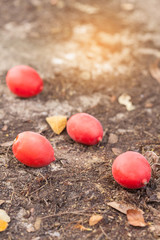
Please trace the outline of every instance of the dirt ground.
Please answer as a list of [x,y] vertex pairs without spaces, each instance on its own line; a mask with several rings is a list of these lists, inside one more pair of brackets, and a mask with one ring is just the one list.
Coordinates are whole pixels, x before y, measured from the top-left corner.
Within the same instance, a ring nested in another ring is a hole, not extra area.
[[[159,176],[153,177],[147,187],[137,190],[128,190],[123,188],[114,181],[111,171],[112,163],[118,153],[130,150],[145,153],[145,151],[154,151],[159,157],[160,153],[160,85],[151,75],[149,71],[150,64],[160,57],[160,28],[159,0],[148,1],[98,0],[42,0],[30,0],[26,1],[18,0],[1,0],[0,13],[0,133],[0,199],[5,201],[0,207],[5,210],[11,218],[8,228],[0,234],[1,239],[25,240],[76,239],[92,239],[97,240],[110,239],[115,240],[124,239],[144,239],[148,240],[160,239],[160,198],[160,185]],[[102,123],[105,134],[102,142],[96,146],[86,146],[73,142],[64,130],[60,135],[54,134],[46,122],[45,117],[55,115],[65,115],[69,117],[76,112],[86,112],[93,115]],[[24,166],[14,158],[10,142],[22,131],[31,130],[40,133],[49,139],[55,151],[56,161],[48,166],[40,169],[34,169]],[[8,70],[17,64],[26,64],[36,69],[44,81],[44,89],[42,93],[35,97],[27,99],[21,99],[12,94],[6,86],[5,77]],[[122,202],[138,207],[144,211],[144,216],[147,226],[142,228],[129,225],[125,214],[120,213],[106,204],[111,201]],[[120,104],[118,99],[123,94],[130,95],[134,110],[128,111],[125,105]],[[89,226],[89,218],[97,212],[103,216],[103,220],[94,226]],[[90,229],[83,230],[76,228],[78,224]]]

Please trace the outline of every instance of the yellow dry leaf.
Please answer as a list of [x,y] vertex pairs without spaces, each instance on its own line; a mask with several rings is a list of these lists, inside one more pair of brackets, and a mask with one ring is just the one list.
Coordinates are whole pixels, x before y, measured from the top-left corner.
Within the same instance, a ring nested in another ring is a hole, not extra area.
[[103,216],[98,214],[94,215],[92,215],[89,220],[89,224],[90,226],[94,226],[95,225],[103,219]]
[[0,219],[0,232],[5,231],[8,225],[8,223],[7,222]]
[[76,224],[74,227],[74,228],[79,229],[82,231],[92,231],[92,229],[91,228],[87,228],[80,224]]
[[46,120],[52,129],[56,134],[60,134],[65,128],[67,123],[67,118],[66,116],[62,116],[61,115],[57,116],[47,117]]

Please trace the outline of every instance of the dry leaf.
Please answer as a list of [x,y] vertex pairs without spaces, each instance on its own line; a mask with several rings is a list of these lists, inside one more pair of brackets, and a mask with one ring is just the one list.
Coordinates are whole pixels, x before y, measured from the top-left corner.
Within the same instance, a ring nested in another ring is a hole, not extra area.
[[47,117],[46,120],[52,129],[56,134],[60,134],[65,128],[67,123],[67,117],[65,116],[54,116],[50,117]]
[[160,84],[160,67],[159,69],[158,65],[160,61],[160,59],[156,59],[155,62],[150,65],[150,72],[152,77],[155,78]]
[[135,108],[136,107],[132,104],[131,99],[131,97],[127,94],[123,93],[125,94],[121,94],[123,95],[119,96],[118,101],[121,105],[125,105],[127,110],[130,111],[134,110]]
[[131,209],[140,211],[143,215],[144,212],[142,210],[137,208],[136,210],[135,207],[130,204],[123,203],[113,202],[108,202],[107,205],[110,206],[115,209],[119,211],[124,214],[127,214],[127,210],[130,210]]
[[95,225],[103,219],[103,216],[101,215],[95,214],[97,215],[92,215],[89,220],[89,224],[90,226],[94,226]]
[[74,228],[79,229],[82,231],[92,231],[92,229],[91,228],[87,228],[82,225],[78,224],[77,223],[74,227]]
[[8,223],[5,221],[0,219],[0,232],[5,231],[8,226]]
[[1,209],[0,210],[0,220],[2,220],[6,222],[10,222],[10,218],[6,212],[5,210]]
[[122,149],[118,148],[112,148],[112,152],[117,156],[119,155],[123,152]]
[[37,217],[34,225],[35,230],[39,230],[40,229],[41,221],[42,221],[40,217]]
[[129,224],[133,226],[144,227],[147,225],[145,222],[141,211],[134,209],[128,209],[127,212],[127,217]]
[[117,143],[118,139],[118,136],[115,134],[111,133],[109,136],[108,143],[112,144]]

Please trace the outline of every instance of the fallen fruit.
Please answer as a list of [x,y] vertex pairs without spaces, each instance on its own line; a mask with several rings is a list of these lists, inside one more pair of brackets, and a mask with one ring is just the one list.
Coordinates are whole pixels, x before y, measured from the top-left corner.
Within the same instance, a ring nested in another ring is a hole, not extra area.
[[112,167],[112,173],[115,180],[122,186],[127,188],[134,189],[140,188],[146,185],[149,181],[151,177],[151,169],[150,165],[144,156],[139,153],[130,151],[129,151],[119,155],[114,161]]
[[32,131],[28,131],[18,134],[18,135],[14,141],[12,148],[14,155],[20,162],[28,166],[33,167],[42,167],[47,165],[51,163],[51,162],[55,160],[53,147],[52,146],[48,140],[43,136],[37,133],[31,132]]
[[103,129],[101,123],[94,117],[88,114],[84,113],[77,113],[70,118],[67,123],[67,130],[68,134],[74,141],[88,145],[94,145],[101,141],[103,137]]
[[18,96],[21,97],[26,98],[34,96],[38,94],[42,91],[43,87],[43,82],[38,73],[32,68],[28,66],[23,65],[19,65],[14,67],[9,70],[6,77],[6,81],[7,85],[11,92],[12,92]]

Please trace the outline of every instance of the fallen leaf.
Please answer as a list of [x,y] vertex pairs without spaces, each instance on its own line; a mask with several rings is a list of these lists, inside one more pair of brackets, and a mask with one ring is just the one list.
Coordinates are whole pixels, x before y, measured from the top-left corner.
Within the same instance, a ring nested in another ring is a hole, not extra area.
[[98,214],[94,215],[92,215],[89,220],[89,224],[90,226],[94,226],[95,225],[103,219],[103,216]]
[[8,147],[12,145],[13,143],[13,141],[10,141],[2,143],[1,142],[0,146],[4,147]]
[[6,212],[5,210],[1,209],[0,210],[0,220],[2,220],[6,222],[10,222],[10,218]]
[[127,210],[134,209],[132,210],[137,210],[141,212],[143,215],[144,212],[140,209],[139,208],[135,209],[135,207],[133,205],[124,203],[112,202],[108,202],[107,205],[110,206],[115,209],[124,214],[127,214]]
[[144,227],[148,224],[146,223],[145,222],[141,211],[136,209],[128,209],[127,212],[127,217],[129,224],[133,226]]
[[111,133],[109,136],[108,143],[112,144],[117,143],[118,139],[118,136],[115,134]]
[[47,117],[46,120],[52,129],[56,134],[60,134],[65,128],[67,123],[67,117],[65,116],[54,116],[50,117]]
[[124,93],[124,95],[123,93],[120,97],[119,95],[118,101],[121,105],[125,105],[127,110],[130,111],[134,110],[135,108],[136,107],[132,104],[131,100],[131,96],[129,96],[129,95]]
[[40,229],[41,221],[42,221],[40,217],[37,217],[35,222],[34,227],[37,231],[38,230]]
[[0,219],[0,232],[5,231],[8,226],[8,223],[5,221]]
[[74,228],[79,229],[82,231],[92,231],[92,229],[91,228],[87,228],[80,224],[76,224],[74,227]]
[[160,82],[160,67],[159,69],[158,65],[160,61],[160,59],[156,59],[155,62],[154,62],[151,64],[149,69],[152,77],[158,81],[159,84]]
[[112,148],[112,152],[117,156],[119,155],[123,152],[122,149],[118,148]]

